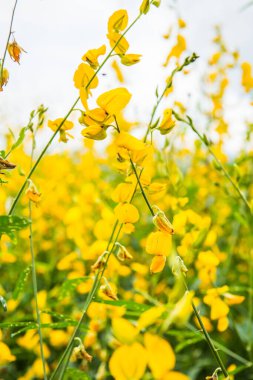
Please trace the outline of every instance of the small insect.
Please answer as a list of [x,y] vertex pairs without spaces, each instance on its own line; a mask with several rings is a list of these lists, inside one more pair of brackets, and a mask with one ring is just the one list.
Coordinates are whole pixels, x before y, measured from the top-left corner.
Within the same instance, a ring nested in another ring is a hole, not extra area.
[[0,157],[0,170],[0,174],[5,174],[1,172],[3,170],[9,169],[13,169],[17,166],[16,165],[11,163],[7,160]]

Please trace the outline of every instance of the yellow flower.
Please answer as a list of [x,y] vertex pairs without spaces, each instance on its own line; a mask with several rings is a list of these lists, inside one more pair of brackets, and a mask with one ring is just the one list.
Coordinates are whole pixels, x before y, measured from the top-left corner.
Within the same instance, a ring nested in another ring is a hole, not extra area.
[[179,34],[177,37],[177,43],[174,45],[166,59],[165,63],[164,64],[165,68],[167,66],[171,58],[172,57],[176,57],[174,58],[179,59],[181,55],[186,49],[186,43],[185,38],[181,35]]
[[10,55],[11,59],[15,62],[19,63],[20,59],[20,56],[22,52],[26,52],[25,51],[15,40],[11,43],[8,43],[8,47],[7,47],[9,55]]
[[106,130],[107,128],[108,127],[95,124],[96,125],[91,125],[82,130],[81,132],[84,137],[94,140],[103,140],[107,137]]
[[147,253],[154,255],[167,256],[170,254],[171,246],[172,242],[171,235],[169,235],[165,233],[160,231],[155,231],[157,232],[152,232],[148,237],[146,244],[146,249]]
[[166,256],[163,256],[157,255],[153,257],[150,267],[150,272],[153,273],[157,273],[161,272],[164,268],[166,261]]
[[168,316],[163,325],[163,329],[164,331],[169,328],[170,325],[174,323],[178,326],[181,327],[185,325],[189,318],[192,313],[192,300],[194,295],[194,291],[187,291],[179,301],[174,305],[173,309]]
[[165,233],[172,234],[170,235],[174,234],[174,229],[172,225],[166,216],[164,212],[160,210],[157,206],[152,206],[154,213],[155,211],[155,215],[153,218],[153,222],[156,227],[161,231]]
[[0,341],[0,353],[1,351],[0,360],[0,366],[8,364],[8,363],[13,361],[17,358],[13,355],[12,355],[10,350],[8,346],[4,343]]
[[161,134],[164,135],[168,134],[175,126],[175,120],[173,120],[172,115],[172,109],[165,109],[163,114],[163,118],[159,125],[158,124],[158,128]]
[[144,343],[147,350],[148,356],[148,365],[151,370],[154,379],[158,379],[162,378],[165,374],[169,370],[174,368],[176,359],[174,352],[169,342],[162,338],[156,335],[148,333],[145,333],[144,338]]
[[109,33],[113,32],[117,32],[122,31],[127,27],[128,23],[128,14],[126,10],[121,10],[115,11],[110,17],[108,21],[108,31]]
[[41,196],[41,193],[39,193],[36,187],[30,178],[29,180],[28,178],[28,183],[29,185],[27,190],[26,191],[26,195],[30,201],[34,202],[37,206],[39,204]]
[[98,97],[97,102],[97,103],[107,114],[114,115],[118,113],[123,109],[124,109],[129,102],[131,98],[131,95],[126,88],[117,88],[112,90],[111,90],[104,93]]
[[3,91],[3,86],[6,86],[7,82],[8,84],[9,77],[9,73],[7,69],[5,68],[3,68],[3,71],[2,68],[1,63],[0,65],[0,72],[1,74],[1,69],[2,71],[2,77],[0,79],[0,92]]
[[133,324],[126,319],[122,318],[113,318],[112,321],[112,326],[113,334],[116,338],[118,340],[123,344],[132,344],[135,340],[138,334],[138,329],[132,325]]
[[116,349],[113,353],[110,359],[109,363],[109,367],[111,375],[117,380],[141,380],[145,372],[147,364],[147,353],[143,346],[139,343],[136,342],[131,345],[124,345]]
[[118,219],[120,223],[135,223],[138,221],[139,217],[139,213],[137,208],[133,205],[129,203],[119,203],[121,204],[117,205],[114,211],[115,211],[115,215],[117,219]]
[[166,308],[163,306],[154,306],[156,307],[152,307],[146,311],[142,313],[138,320],[137,325],[138,329],[140,330],[152,325],[157,322],[160,316],[162,315]]
[[253,77],[251,73],[251,67],[250,63],[246,62],[243,62],[241,66],[242,70],[242,78],[241,82],[243,87],[244,87],[245,91],[248,92],[252,89],[253,89]]
[[[125,54],[129,47],[129,44],[125,38],[119,33],[115,32],[111,32],[107,34],[107,37],[109,41],[111,48],[114,48],[114,51],[118,54],[123,55],[121,54]],[[117,45],[117,46],[114,45],[118,44]]]
[[140,7],[140,13],[147,14],[149,10],[150,6],[150,0],[143,0]]
[[115,72],[117,78],[120,83],[123,83],[124,82],[124,78],[121,70],[116,60],[113,60],[111,65]]
[[97,69],[99,65],[98,58],[100,55],[104,55],[106,52],[106,47],[107,46],[103,45],[101,47],[97,49],[93,49],[89,50],[83,55],[82,60],[88,63],[92,68],[96,70]]
[[96,88],[98,85],[98,79],[95,75],[95,71],[89,65],[85,63],[81,63],[78,67],[74,74],[73,78],[75,87],[79,89],[87,87],[88,83],[91,81],[90,85],[89,83],[89,88]]
[[190,378],[186,375],[176,371],[171,371],[166,374],[165,375],[161,380],[190,380]]
[[137,54],[126,54],[121,56],[121,62],[123,65],[130,66],[135,64],[139,62],[141,57],[141,55]]
[[[73,137],[73,136],[65,131],[72,129],[74,126],[73,122],[67,120],[66,119],[60,129],[60,136],[59,141],[61,141],[65,143],[68,141],[68,137],[74,138]],[[55,131],[57,130],[64,119],[63,118],[59,118],[53,121],[49,120],[48,123],[49,128]]]

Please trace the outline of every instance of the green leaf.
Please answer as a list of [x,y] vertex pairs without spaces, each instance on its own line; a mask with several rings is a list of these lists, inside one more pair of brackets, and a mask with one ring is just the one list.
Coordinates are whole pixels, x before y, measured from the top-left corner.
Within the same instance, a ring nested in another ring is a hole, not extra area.
[[24,269],[24,270],[20,275],[13,293],[13,299],[15,299],[16,300],[21,292],[23,291],[24,287],[25,284],[30,274],[32,269],[32,265],[31,265]]
[[203,339],[202,336],[196,336],[190,339],[185,340],[177,345],[175,351],[178,353],[184,349],[185,348],[189,346],[204,340]]
[[91,380],[91,377],[86,373],[78,369],[74,368],[68,368],[64,376],[64,380]]
[[32,222],[28,219],[23,217],[8,215],[1,215],[0,218],[0,237],[3,233],[9,235],[12,239],[14,236],[14,232],[25,228]]
[[10,152],[11,152],[19,146],[21,145],[25,137],[25,134],[28,128],[26,127],[24,127],[20,130],[19,135],[17,139],[12,146],[10,150]]

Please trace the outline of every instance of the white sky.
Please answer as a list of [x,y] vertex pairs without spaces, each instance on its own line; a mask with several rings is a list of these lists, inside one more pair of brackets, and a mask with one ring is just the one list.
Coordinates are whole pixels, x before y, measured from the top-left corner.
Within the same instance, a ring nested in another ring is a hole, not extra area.
[[[48,114],[51,119],[64,116],[78,94],[72,82],[73,73],[80,62],[81,57],[88,49],[98,47],[106,42],[107,19],[116,9],[127,8],[131,21],[137,14],[141,0],[19,0],[16,11],[13,28],[17,42],[28,52],[21,57],[21,66],[7,59],[5,64],[11,74],[8,85],[0,95],[0,127],[2,131],[7,125],[16,130],[27,122],[30,111],[42,103],[50,108]],[[253,6],[242,12],[241,7],[246,4],[248,0],[162,0],[162,6],[157,9],[153,6],[150,12],[139,21],[127,37],[130,43],[129,52],[143,54],[141,63],[123,70],[126,75],[126,85],[133,94],[132,105],[135,114],[143,116],[144,121],[148,119],[154,100],[154,93],[156,86],[168,73],[161,66],[172,44],[171,40],[165,40],[161,37],[175,21],[175,10],[187,23],[187,28],[184,32],[187,39],[189,52],[196,51],[201,58],[191,69],[194,73],[190,80],[185,77],[182,81],[182,96],[198,91],[199,81],[199,74],[212,50],[211,41],[214,35],[214,25],[221,24],[225,40],[232,49],[239,48],[243,60],[253,61],[252,28]],[[0,0],[0,56],[2,56],[7,36],[14,0]],[[118,85],[111,69],[107,66],[102,72],[108,74],[100,77],[100,92]],[[232,96],[232,103],[237,102],[237,98]]]

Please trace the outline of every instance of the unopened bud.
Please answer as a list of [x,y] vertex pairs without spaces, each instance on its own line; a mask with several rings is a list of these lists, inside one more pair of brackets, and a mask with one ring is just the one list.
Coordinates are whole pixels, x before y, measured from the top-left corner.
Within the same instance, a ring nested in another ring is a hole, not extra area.
[[184,262],[180,256],[178,256],[175,258],[175,262],[172,268],[172,273],[177,277],[181,274],[183,274],[185,277],[188,270]]
[[157,206],[153,206],[152,208],[155,213],[155,215],[153,218],[153,222],[156,227],[161,231],[172,235],[173,233],[174,235],[174,229],[172,225],[166,216],[164,212],[160,210]]
[[28,189],[26,190],[26,194],[30,201],[34,202],[37,206],[40,201],[41,195],[42,194],[38,192],[38,190],[35,185],[30,178],[29,180],[28,178]]
[[118,247],[117,258],[121,261],[130,260],[134,258],[132,256],[124,246],[117,242],[114,244]]
[[104,266],[106,261],[105,259],[105,255],[110,252],[106,251],[104,251],[104,253],[98,257],[97,261],[91,266],[91,270],[94,271],[102,269]]

